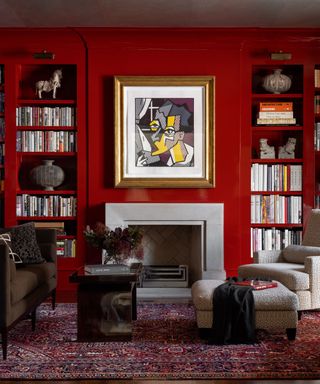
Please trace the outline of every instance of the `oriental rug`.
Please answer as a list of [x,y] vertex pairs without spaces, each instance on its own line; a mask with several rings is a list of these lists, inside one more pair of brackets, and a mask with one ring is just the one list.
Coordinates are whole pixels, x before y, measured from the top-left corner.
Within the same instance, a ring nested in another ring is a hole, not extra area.
[[288,341],[285,334],[280,331],[270,333],[266,331],[258,331],[259,343],[251,345],[238,345],[222,346],[208,345],[198,337],[194,309],[191,304],[163,304],[147,303],[138,305],[138,318],[133,325],[133,340],[129,342],[102,342],[98,343],[76,342],[76,304],[58,304],[56,310],[52,311],[49,304],[39,306],[36,332],[31,331],[30,320],[21,321],[9,334],[8,357],[6,361],[0,360],[0,379],[60,380],[65,379],[276,379],[280,378],[295,379],[320,379],[320,312],[306,312],[299,323],[296,341]]

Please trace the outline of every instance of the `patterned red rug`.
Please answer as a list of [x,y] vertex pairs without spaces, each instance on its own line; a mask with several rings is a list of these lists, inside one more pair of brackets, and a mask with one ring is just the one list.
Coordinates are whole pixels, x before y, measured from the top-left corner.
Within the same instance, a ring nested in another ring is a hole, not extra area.
[[0,362],[0,379],[7,379],[123,379],[127,378],[168,379],[252,379],[275,379],[279,378],[298,379],[320,379],[320,312],[310,312],[305,314],[299,323],[297,338],[294,342],[287,340],[285,334],[279,332],[271,334],[265,331],[258,331],[259,343],[252,345],[210,346],[198,338],[193,306],[185,304],[140,304],[138,308],[138,319],[134,324],[133,342],[81,343],[76,341],[76,304],[59,304],[54,312],[47,303],[39,307],[36,331],[31,333],[30,320],[21,322],[9,333],[8,359]]

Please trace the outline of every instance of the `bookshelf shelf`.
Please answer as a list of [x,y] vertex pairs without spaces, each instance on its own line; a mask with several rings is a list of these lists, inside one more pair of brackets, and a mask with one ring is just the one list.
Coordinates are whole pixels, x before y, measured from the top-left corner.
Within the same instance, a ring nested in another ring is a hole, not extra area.
[[42,131],[64,131],[62,130],[71,131],[77,131],[77,127],[72,126],[18,126],[15,128],[19,131],[33,131],[33,130],[37,131],[41,130]]
[[264,159],[252,158],[251,161],[251,163],[268,164],[277,164],[281,163],[286,164],[291,164],[289,163],[296,164],[303,163],[303,159],[302,158],[290,159]]
[[73,221],[77,220],[77,217],[75,216],[17,216],[17,220],[22,221],[20,220],[27,221],[58,221]]
[[29,190],[19,190],[18,189],[17,194],[23,194],[42,195],[76,195],[78,191],[74,190],[57,190],[51,191],[39,190],[35,190],[31,189]]
[[286,100],[289,99],[299,99],[303,98],[303,94],[302,93],[292,94],[276,94],[258,93],[253,93],[252,98],[261,100],[262,99],[276,99],[274,98]]
[[16,153],[19,156],[39,156],[52,157],[61,156],[66,157],[64,156],[73,157],[77,155],[77,153],[75,152],[40,152],[42,151],[36,152],[24,152],[20,151]]
[[34,105],[58,105],[56,106],[63,105],[76,105],[76,100],[72,100],[46,99],[37,100],[35,99],[21,99],[17,100],[17,106],[25,106]]
[[261,229],[266,228],[270,228],[289,229],[300,229],[304,226],[301,224],[295,224],[287,223],[283,224],[277,223],[265,223],[261,224],[253,223],[251,225],[252,228],[261,228]]

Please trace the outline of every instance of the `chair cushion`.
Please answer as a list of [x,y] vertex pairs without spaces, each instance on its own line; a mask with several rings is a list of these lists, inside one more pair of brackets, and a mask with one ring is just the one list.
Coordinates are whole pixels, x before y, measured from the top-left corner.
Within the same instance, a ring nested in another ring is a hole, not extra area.
[[42,256],[38,243],[37,243],[35,227],[33,222],[29,222],[12,228],[10,229],[11,235],[11,243],[13,251],[18,254],[24,264],[29,264],[42,263],[46,261]]
[[302,264],[286,263],[262,263],[260,264],[248,264],[239,266],[238,271],[239,276],[245,278],[253,278],[257,277],[279,281],[281,283],[291,290],[295,291],[302,290],[308,290],[310,282],[309,281],[309,275],[304,271],[304,267]]
[[56,275],[56,269],[54,263],[44,263],[42,264],[26,265],[16,270],[16,277],[11,283],[11,302],[12,304],[16,303],[21,300],[42,284],[47,282]]
[[283,249],[282,254],[283,257],[285,261],[292,263],[299,263],[304,264],[306,256],[320,256],[320,247],[316,247],[299,245],[290,245]]

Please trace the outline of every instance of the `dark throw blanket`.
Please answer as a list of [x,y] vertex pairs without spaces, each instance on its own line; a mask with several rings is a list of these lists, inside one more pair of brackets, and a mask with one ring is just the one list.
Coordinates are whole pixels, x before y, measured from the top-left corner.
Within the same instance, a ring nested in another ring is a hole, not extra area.
[[249,344],[256,343],[255,330],[255,314],[253,292],[252,287],[234,285],[232,280],[217,287],[214,292],[213,299],[213,323],[208,342],[210,344]]

